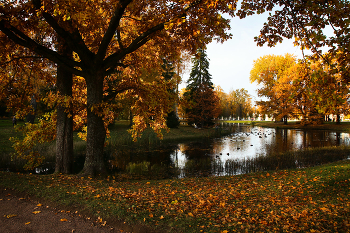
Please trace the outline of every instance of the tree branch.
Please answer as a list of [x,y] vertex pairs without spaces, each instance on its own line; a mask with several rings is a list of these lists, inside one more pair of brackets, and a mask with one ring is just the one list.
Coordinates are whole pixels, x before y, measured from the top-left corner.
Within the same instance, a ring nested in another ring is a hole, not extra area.
[[[114,13],[113,17],[112,17],[107,30],[103,38],[96,56],[95,58],[95,62],[98,63],[102,62],[105,56],[108,46],[110,43],[115,34],[115,32],[119,26],[120,25],[120,21],[122,17],[125,12],[126,7],[133,1],[131,0],[124,0],[119,3],[117,8]],[[121,45],[120,34],[118,31],[118,41],[119,45]]]
[[299,26],[304,34],[304,35],[306,38],[309,45],[310,46],[311,46],[318,56],[322,58],[324,60],[330,65],[330,63],[327,58],[326,60],[320,51],[314,46],[314,45],[311,41],[310,36],[304,24],[298,20],[296,15],[293,9],[293,7],[290,3],[289,1],[282,1],[283,4],[287,6],[291,9],[290,14],[292,17],[295,25],[299,25]]
[[138,37],[126,48],[122,50],[107,57],[103,63],[104,70],[107,70],[116,66],[122,58],[126,56],[126,55],[135,51],[147,42],[152,34],[163,29],[164,29],[164,23],[161,23],[149,29]]
[[39,44],[19,30],[11,25],[9,25],[6,21],[2,20],[0,22],[0,31],[1,31],[17,44],[18,44],[27,48],[41,55],[58,64],[59,64],[63,65],[66,69],[73,73],[77,75],[82,76],[83,73],[75,68],[73,67],[81,67],[81,64],[61,55],[54,51],[43,46]]
[[[84,64],[85,66],[90,67],[94,65],[90,63],[91,59],[94,55],[88,48],[85,44],[80,33],[76,28],[73,33],[70,33],[63,29],[53,17],[52,15],[46,12],[43,12],[43,16],[46,21],[56,32],[59,36],[63,38],[70,48],[78,54],[81,60]],[[39,10],[41,6],[41,0],[33,0],[33,3],[35,7]]]
[[21,57],[16,57],[8,61],[1,63],[0,62],[0,66],[3,66],[11,63],[17,60],[26,59],[42,59],[46,57],[31,56],[23,56]]
[[190,4],[185,6],[182,12],[172,19],[169,19],[163,22],[156,25],[144,32],[133,41],[131,43],[127,48],[119,50],[118,52],[114,53],[105,59],[103,63],[104,70],[113,69],[114,69],[123,57],[127,56],[126,55],[135,51],[143,45],[148,42],[152,35],[159,31],[163,30],[165,24],[176,18],[181,18],[186,15],[186,11],[187,12],[196,6],[202,3],[203,0],[197,0]]

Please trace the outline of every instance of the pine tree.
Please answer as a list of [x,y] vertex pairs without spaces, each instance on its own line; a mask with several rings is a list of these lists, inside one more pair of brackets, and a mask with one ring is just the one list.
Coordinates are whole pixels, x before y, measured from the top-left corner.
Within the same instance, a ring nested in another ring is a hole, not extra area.
[[200,85],[204,85],[208,86],[213,89],[213,84],[211,81],[211,76],[209,72],[209,60],[205,51],[201,48],[197,50],[197,56],[193,57],[192,60],[193,66],[190,75],[188,82],[187,80],[187,85],[186,89],[191,91],[192,92],[200,87]]
[[207,55],[203,49],[198,49],[197,56],[192,59],[193,66],[191,71],[189,80],[187,82],[186,92],[184,93],[183,102],[185,106],[185,114],[189,125],[195,124],[199,127],[205,127],[209,126],[213,124],[213,119],[219,116],[220,112],[219,99],[213,89],[214,89],[213,84],[211,80],[211,76],[209,72],[209,60],[207,57]]

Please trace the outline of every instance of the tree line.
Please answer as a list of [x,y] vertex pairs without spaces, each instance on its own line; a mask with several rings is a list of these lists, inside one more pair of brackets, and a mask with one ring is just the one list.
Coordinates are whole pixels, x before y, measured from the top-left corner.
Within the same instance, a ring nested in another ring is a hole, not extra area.
[[323,58],[312,56],[298,61],[292,54],[278,55],[268,55],[261,57],[255,61],[250,74],[250,80],[261,85],[257,95],[265,100],[258,101],[261,113],[271,115],[274,119],[283,121],[286,125],[288,118],[296,118],[301,120],[301,124],[321,124],[330,115],[336,116],[336,122],[340,124],[340,114],[347,115],[349,112],[349,88],[346,75],[344,73],[336,58],[332,58],[331,53],[323,54]]

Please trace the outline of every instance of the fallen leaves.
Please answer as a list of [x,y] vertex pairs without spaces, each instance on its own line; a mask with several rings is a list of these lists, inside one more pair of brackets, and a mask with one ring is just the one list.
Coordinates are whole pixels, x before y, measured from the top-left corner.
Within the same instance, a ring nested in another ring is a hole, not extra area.
[[[244,230],[255,232],[277,231],[286,232],[336,232],[346,232],[350,225],[348,217],[350,205],[349,190],[350,185],[349,164],[340,172],[336,170],[298,170],[270,172],[228,177],[212,177],[154,181],[111,182],[89,179],[74,178],[69,179],[64,176],[54,176],[50,190],[56,189],[57,194],[86,206],[91,205],[100,216],[96,222],[102,225],[106,223],[102,218],[107,215],[111,216],[116,213],[118,208],[123,210],[123,216],[141,221],[152,226],[161,225],[183,226],[186,231],[190,224],[192,232],[228,232]],[[40,182],[46,177],[39,176]],[[61,222],[69,220],[61,218]],[[44,188],[48,184],[43,182]]]
[[42,212],[40,211],[36,211],[32,212],[34,214],[38,214]]
[[16,217],[18,215],[14,214],[10,214],[8,215],[4,215],[4,217],[9,219],[10,218]]

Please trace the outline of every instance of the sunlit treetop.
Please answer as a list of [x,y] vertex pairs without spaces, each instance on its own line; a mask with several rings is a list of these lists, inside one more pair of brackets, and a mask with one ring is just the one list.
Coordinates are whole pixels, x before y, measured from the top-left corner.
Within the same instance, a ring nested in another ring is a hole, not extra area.
[[255,40],[259,46],[266,44],[269,46],[273,46],[280,42],[285,38],[290,39],[295,38],[295,45],[299,45],[303,49],[309,49],[319,57],[325,60],[329,65],[333,62],[322,54],[324,48],[329,49],[328,51],[332,58],[337,58],[339,66],[333,68],[349,79],[349,71],[348,66],[350,59],[350,52],[349,54],[350,42],[348,36],[350,32],[350,2],[346,0],[334,0],[330,1],[320,0],[295,0],[291,1],[281,0],[243,0],[241,7],[237,15],[243,18],[253,14],[259,14],[267,11],[271,11],[270,15],[260,32],[259,36],[255,37]]

